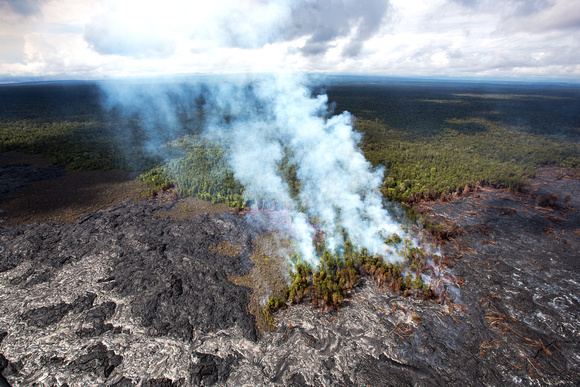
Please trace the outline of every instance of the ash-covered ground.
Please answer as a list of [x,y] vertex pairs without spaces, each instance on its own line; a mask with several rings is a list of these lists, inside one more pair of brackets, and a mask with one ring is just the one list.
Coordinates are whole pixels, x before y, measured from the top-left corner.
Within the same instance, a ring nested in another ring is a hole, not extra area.
[[[12,385],[70,386],[105,385],[115,386],[226,385],[427,385],[577,385],[580,381],[580,259],[578,248],[580,242],[579,181],[548,170],[526,194],[516,195],[487,188],[448,203],[427,204],[432,220],[446,225],[452,236],[442,247],[449,267],[446,272],[458,285],[447,289],[452,300],[444,304],[397,296],[367,280],[352,293],[339,311],[314,309],[308,304],[290,306],[276,315],[276,331],[259,333],[248,307],[251,289],[235,285],[230,279],[248,274],[253,265],[250,259],[255,239],[265,231],[247,223],[245,217],[227,212],[202,214],[191,219],[163,216],[182,202],[157,200],[127,201],[82,217],[73,223],[39,222],[33,224],[0,226],[0,371]],[[21,190],[25,183],[12,185]]]

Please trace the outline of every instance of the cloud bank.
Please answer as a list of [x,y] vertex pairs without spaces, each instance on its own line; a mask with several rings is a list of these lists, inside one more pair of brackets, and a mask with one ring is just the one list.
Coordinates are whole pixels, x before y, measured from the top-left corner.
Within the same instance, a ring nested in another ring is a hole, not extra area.
[[0,81],[17,77],[41,77],[45,79],[90,79],[194,73],[233,73],[287,71],[388,75],[496,76],[580,78],[580,2],[572,0],[436,0],[427,2],[419,0],[277,0],[218,0],[211,2],[176,0],[159,1],[143,0],[0,0],[0,39],[6,43],[0,46]]
[[8,9],[17,14],[24,16],[31,16],[37,14],[41,11],[42,5],[48,1],[46,0],[0,0],[0,9],[6,10]]
[[120,1],[109,2],[106,8],[85,27],[85,39],[98,53],[107,55],[150,56],[167,56],[174,54],[180,39],[185,37],[193,43],[193,49],[211,46],[247,49],[257,49],[269,44],[293,41],[304,37],[305,41],[299,49],[305,55],[325,54],[337,39],[346,39],[345,56],[357,56],[366,40],[375,35],[387,13],[388,0],[270,0],[256,1],[246,0],[230,1],[226,0],[214,3],[175,1],[170,0],[162,3],[155,1]]

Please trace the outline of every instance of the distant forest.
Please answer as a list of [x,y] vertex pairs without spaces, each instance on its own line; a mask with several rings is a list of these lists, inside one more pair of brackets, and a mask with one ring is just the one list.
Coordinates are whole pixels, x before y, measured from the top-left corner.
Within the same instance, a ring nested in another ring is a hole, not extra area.
[[[580,164],[580,89],[566,85],[474,84],[443,82],[394,81],[387,83],[362,83],[353,78],[345,78],[316,90],[312,93],[327,92],[333,113],[352,112],[354,119],[354,128],[363,134],[360,146],[366,158],[376,167],[384,166],[385,173],[381,191],[385,198],[403,204],[412,218],[418,216],[425,229],[441,239],[449,235],[444,226],[432,224],[415,212],[413,203],[425,199],[447,199],[467,192],[478,186],[494,186],[520,191],[541,166],[549,165],[574,169],[576,174]],[[176,126],[169,129],[138,114],[103,108],[104,97],[97,85],[86,83],[40,84],[0,86],[0,152],[15,151],[41,155],[49,161],[72,170],[110,169],[115,168],[142,172],[138,178],[147,183],[151,194],[170,188],[180,197],[194,197],[240,209],[249,206],[244,195],[244,188],[235,178],[227,163],[228,142],[210,143],[202,138],[204,100],[196,99],[180,104]],[[338,307],[349,289],[356,285],[360,276],[369,275],[379,284],[388,285],[395,293],[427,299],[439,297],[437,290],[424,283],[421,275],[430,259],[439,259],[396,235],[385,236],[385,243],[394,248],[405,260],[392,265],[351,244],[345,233],[345,250],[341,253],[327,250],[323,236],[318,235],[315,245],[321,263],[316,267],[306,264],[296,253],[292,259],[294,267],[290,274],[291,284],[278,284],[259,316],[271,329],[274,321],[272,313],[290,303],[308,300],[317,306]],[[286,156],[279,164],[279,173],[290,185],[292,195],[296,196],[300,189],[295,167]],[[187,114],[183,109],[195,109],[195,115]]]
[[[577,169],[579,165],[580,115],[580,91],[571,85],[495,84],[449,82],[397,81],[378,83],[361,83],[360,79],[329,84],[314,91],[327,93],[335,114],[347,110],[355,117],[354,128],[364,134],[361,146],[365,156],[374,166],[384,165],[386,172],[381,191],[387,199],[409,204],[424,199],[444,198],[465,192],[481,184],[520,190],[541,166],[548,165]],[[102,107],[103,96],[97,85],[88,83],[48,83],[40,84],[5,85],[0,87],[0,152],[13,151],[40,154],[52,163],[64,165],[70,170],[115,169],[142,171],[141,179],[149,183],[152,191],[174,186],[179,196],[191,196],[240,208],[244,207],[243,188],[234,178],[225,159],[227,144],[208,144],[199,137],[200,122],[181,121],[182,127],[172,131],[173,138],[165,138],[157,152],[150,152],[151,138],[138,114],[129,116]],[[280,165],[280,173],[293,180],[292,166]],[[300,187],[296,181],[290,181],[293,187]]]
[[579,167],[580,113],[580,91],[576,86],[511,84],[472,84],[456,82],[401,82],[397,84],[345,84],[328,87],[329,100],[336,103],[335,112],[347,110],[356,117],[355,128],[364,134],[362,148],[367,159],[375,165],[383,165],[387,168],[382,193],[390,199],[402,202],[413,202],[424,198],[435,199],[462,192],[478,185],[488,185],[515,190],[522,188],[527,180],[535,175],[538,167],[547,165],[574,168]]

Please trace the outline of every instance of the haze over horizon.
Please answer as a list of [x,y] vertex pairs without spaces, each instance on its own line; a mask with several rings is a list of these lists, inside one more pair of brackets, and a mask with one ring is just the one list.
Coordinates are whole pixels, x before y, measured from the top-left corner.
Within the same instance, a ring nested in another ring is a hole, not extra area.
[[213,74],[255,72],[295,72],[399,76],[486,77],[512,77],[516,79],[538,79],[555,78],[577,82],[580,75],[580,0],[440,0],[425,2],[414,0],[303,0],[297,1],[237,0],[221,0],[209,3],[196,1],[170,0],[162,2],[147,0],[0,0],[0,82],[17,82],[23,80],[86,80],[110,78],[161,76],[176,74]]

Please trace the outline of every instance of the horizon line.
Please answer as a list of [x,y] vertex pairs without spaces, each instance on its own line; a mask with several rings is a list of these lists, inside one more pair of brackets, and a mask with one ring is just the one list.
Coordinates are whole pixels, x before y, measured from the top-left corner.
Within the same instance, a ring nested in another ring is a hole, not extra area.
[[[286,72],[291,73],[303,74],[309,77],[336,78],[352,78],[384,80],[439,81],[476,83],[498,83],[547,84],[562,84],[575,85],[580,84],[580,77],[544,77],[522,76],[500,76],[478,75],[469,76],[439,75],[395,75],[352,73],[296,72]],[[82,83],[94,83],[118,81],[161,80],[180,80],[188,78],[206,78],[242,76],[250,74],[259,75],[276,74],[274,72],[241,72],[237,73],[185,73],[114,77],[92,78],[76,78],[53,76],[19,76],[0,78],[0,86],[31,84]]]

